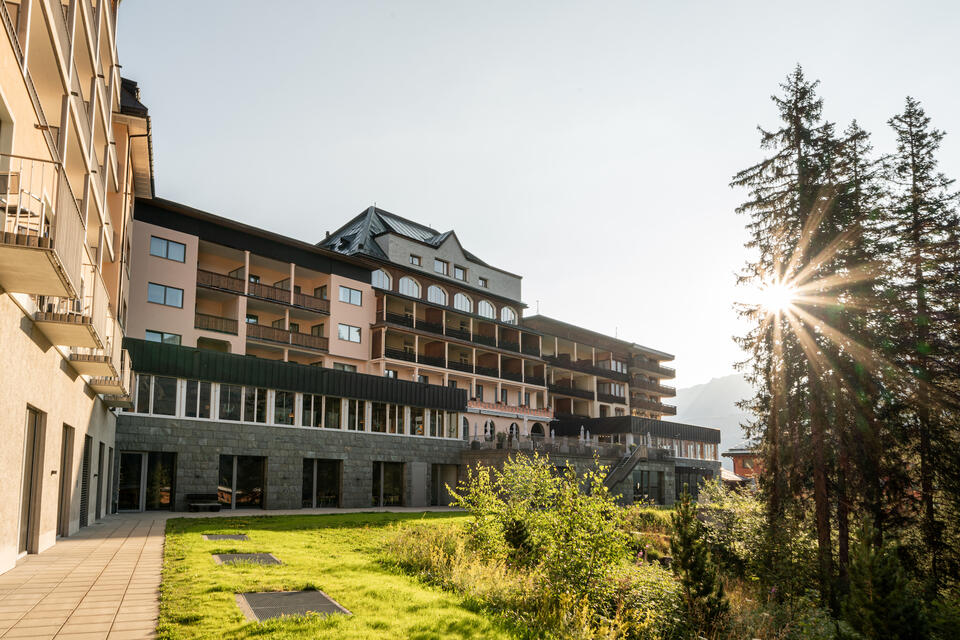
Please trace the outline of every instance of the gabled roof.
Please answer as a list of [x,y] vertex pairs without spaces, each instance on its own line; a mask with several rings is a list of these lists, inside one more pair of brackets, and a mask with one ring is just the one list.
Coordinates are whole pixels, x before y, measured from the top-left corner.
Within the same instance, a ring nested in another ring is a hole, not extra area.
[[432,247],[439,247],[451,237],[455,238],[467,259],[477,264],[502,271],[486,263],[462,247],[453,230],[442,232],[376,207],[371,206],[319,243],[320,247],[349,255],[361,254],[387,261],[388,257],[376,241],[377,237],[387,233],[393,233]]

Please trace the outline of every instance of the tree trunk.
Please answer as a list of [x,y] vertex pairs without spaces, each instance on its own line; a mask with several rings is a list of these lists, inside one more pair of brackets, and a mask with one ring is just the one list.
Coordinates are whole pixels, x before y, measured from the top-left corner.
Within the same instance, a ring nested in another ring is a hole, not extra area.
[[[833,567],[830,515],[830,505],[827,482],[827,465],[825,441],[825,418],[820,390],[813,383],[810,397],[811,405],[811,443],[813,451],[814,495],[816,525],[818,544],[818,564],[820,593],[823,602],[833,608],[835,604],[832,591]],[[820,377],[811,366],[810,371],[811,380],[818,380]]]

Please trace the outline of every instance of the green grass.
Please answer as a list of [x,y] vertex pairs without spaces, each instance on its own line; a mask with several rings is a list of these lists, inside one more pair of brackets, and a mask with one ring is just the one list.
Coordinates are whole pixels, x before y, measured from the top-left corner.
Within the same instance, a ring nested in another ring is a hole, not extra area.
[[[441,639],[516,638],[516,634],[476,609],[471,609],[461,597],[403,575],[380,562],[382,541],[393,532],[393,523],[429,526],[433,521],[463,519],[464,515],[444,513],[414,514],[369,513],[363,514],[171,519],[167,524],[158,636],[163,639],[206,638],[242,639],[247,638],[328,638],[365,640],[378,638]],[[321,589],[354,615],[292,617],[258,623],[247,621],[234,601],[236,592]],[[217,565],[210,554],[271,552],[284,563],[276,567],[251,564]],[[247,533],[249,541],[203,541],[204,533]]]

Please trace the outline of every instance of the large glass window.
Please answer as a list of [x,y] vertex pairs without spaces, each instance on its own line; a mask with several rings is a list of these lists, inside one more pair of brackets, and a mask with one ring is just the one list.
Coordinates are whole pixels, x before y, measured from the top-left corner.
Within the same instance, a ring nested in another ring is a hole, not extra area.
[[187,380],[185,388],[186,392],[185,405],[185,415],[188,417],[211,418],[212,387],[211,383],[194,380]]
[[301,422],[302,426],[321,427],[322,423],[322,396],[310,394],[303,394],[303,401]]
[[171,260],[181,262],[185,262],[185,245],[181,243],[154,236],[151,236],[150,251],[151,255]]
[[302,507],[309,508],[338,507],[339,503],[341,478],[341,460],[310,459],[305,457],[304,462],[302,497]]
[[137,375],[137,395],[136,408],[139,413],[150,413],[150,397],[152,376],[146,375]]
[[260,508],[264,507],[265,481],[265,457],[246,456],[220,455],[220,465],[218,493],[220,503],[230,508]]
[[446,437],[451,438],[457,438],[457,434],[458,418],[457,414],[453,412],[447,412],[446,414],[447,426]]
[[325,399],[324,428],[341,429],[341,421],[342,399],[337,397],[331,397],[327,396]]
[[412,407],[410,410],[411,414],[411,429],[410,434],[413,435],[423,436],[425,432],[424,427],[424,409],[416,407]]
[[338,337],[340,340],[361,343],[361,331],[359,327],[349,325],[340,323],[342,324],[338,324]]
[[219,384],[219,420],[241,421],[242,394],[242,387],[238,385]]
[[407,277],[402,277],[399,282],[399,293],[410,297],[419,298],[421,296],[419,283],[411,278]]
[[495,319],[496,317],[495,310],[492,304],[485,300],[481,300],[477,306],[477,312],[480,316],[491,319]]
[[468,313],[472,312],[472,302],[470,298],[464,294],[460,293],[456,293],[454,297],[454,308],[461,311],[468,312]]
[[343,286],[339,286],[339,301],[342,302],[358,306],[362,305],[362,292],[359,290]]
[[279,424],[290,425],[294,424],[294,403],[295,393],[286,391],[276,391],[274,394],[274,424]]
[[364,431],[364,402],[354,399],[347,399],[348,410],[347,417],[347,430]]
[[152,413],[160,415],[176,415],[177,385],[177,379],[172,377],[154,376]]
[[267,409],[267,390],[263,388],[244,387],[244,412],[243,421],[250,422],[266,423]]
[[501,310],[501,321],[505,323],[513,324],[517,324],[517,314],[512,308],[508,307],[503,307]]
[[175,465],[176,453],[150,452],[147,456],[147,468],[145,492],[145,510],[172,510],[174,497]]
[[385,433],[387,429],[387,406],[385,403],[375,402],[371,402],[371,432]]
[[179,308],[183,308],[183,289],[150,282],[148,285],[148,302]]
[[147,341],[178,345],[181,345],[181,335],[159,331],[149,330],[145,330],[145,340]]
[[385,271],[377,269],[373,272],[371,282],[372,286],[381,289],[390,290],[391,286],[391,281],[389,276]]
[[389,433],[405,434],[406,432],[405,414],[404,407],[400,405],[388,405],[389,423]]
[[428,301],[436,304],[445,305],[447,304],[447,293],[440,287],[433,285],[428,288]]
[[434,272],[444,275],[449,275],[449,263],[445,261],[438,259],[434,259]]
[[403,463],[377,461],[373,463],[372,506],[401,506],[403,502]]
[[443,416],[443,412],[439,410],[434,409],[429,412],[430,419],[429,422],[429,435],[432,437],[438,437],[443,434],[441,432]]

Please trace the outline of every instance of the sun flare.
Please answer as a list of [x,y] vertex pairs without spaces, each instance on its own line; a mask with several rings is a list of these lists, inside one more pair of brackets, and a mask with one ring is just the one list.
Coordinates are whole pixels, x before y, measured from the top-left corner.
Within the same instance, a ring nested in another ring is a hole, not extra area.
[[796,287],[788,283],[780,282],[773,282],[762,287],[759,292],[759,305],[769,313],[780,313],[789,309],[793,304],[796,299],[798,292]]

